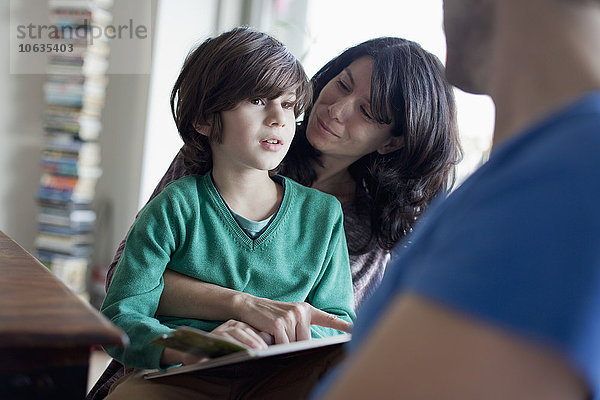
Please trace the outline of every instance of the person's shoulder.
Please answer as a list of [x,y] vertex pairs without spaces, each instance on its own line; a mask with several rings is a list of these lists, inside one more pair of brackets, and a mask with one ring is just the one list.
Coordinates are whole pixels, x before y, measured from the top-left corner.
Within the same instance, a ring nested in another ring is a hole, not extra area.
[[569,156],[568,149],[574,149],[578,152],[596,152],[600,138],[597,133],[600,122],[600,90],[581,97],[546,116],[536,123],[523,135],[525,144],[536,144],[543,143],[547,145],[539,146],[548,151],[558,151]]
[[183,177],[182,177],[168,183],[162,191],[155,197],[163,200],[168,199],[178,201],[176,200],[188,201],[193,198],[197,198],[198,194],[201,189],[203,180],[206,179],[206,175],[188,175]]
[[305,186],[287,177],[282,177],[285,181],[286,188],[295,198],[299,199],[303,202],[318,203],[325,207],[333,209],[339,209],[341,212],[341,204],[334,196],[320,191],[316,189]]
[[293,210],[293,214],[298,215],[305,223],[326,224],[332,224],[337,221],[342,221],[344,217],[343,209],[339,201],[332,195],[324,193],[316,189],[304,186],[288,178],[285,178],[286,196],[288,199],[287,204],[289,205],[288,210]]
[[516,157],[524,166],[533,171],[538,171],[540,175],[551,172],[556,183],[560,180],[571,181],[583,181],[594,180],[600,165],[600,158],[596,157],[600,149],[600,137],[597,133],[600,128],[600,91],[581,98],[564,108],[556,112],[529,132],[529,135],[524,137],[521,148],[520,157]]
[[180,190],[188,190],[198,185],[201,181],[207,177],[205,175],[201,175],[191,174],[192,175],[187,175],[170,182],[165,186],[165,190],[169,190],[173,191]]

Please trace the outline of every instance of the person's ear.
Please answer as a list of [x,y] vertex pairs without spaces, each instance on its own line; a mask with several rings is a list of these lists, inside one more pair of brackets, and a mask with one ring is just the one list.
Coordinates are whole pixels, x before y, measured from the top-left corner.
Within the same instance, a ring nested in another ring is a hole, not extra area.
[[404,140],[404,136],[393,136],[376,150],[380,155],[384,155],[392,152],[402,148],[405,144]]
[[194,129],[199,133],[204,136],[208,137],[210,136],[211,126],[207,124],[199,123],[195,123],[194,125]]

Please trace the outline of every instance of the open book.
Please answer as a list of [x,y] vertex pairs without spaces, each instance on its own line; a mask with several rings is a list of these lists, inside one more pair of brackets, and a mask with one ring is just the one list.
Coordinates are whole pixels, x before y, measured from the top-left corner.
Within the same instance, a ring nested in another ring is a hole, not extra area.
[[200,357],[209,357],[210,359],[193,364],[185,365],[164,370],[149,371],[144,378],[149,379],[218,367],[254,359],[270,357],[285,354],[289,354],[317,348],[342,344],[350,340],[351,335],[343,334],[324,338],[301,341],[284,344],[272,345],[265,349],[260,350],[248,348],[235,341],[226,339],[191,327],[182,326],[169,334],[164,335],[152,341],[152,343],[190,353]]

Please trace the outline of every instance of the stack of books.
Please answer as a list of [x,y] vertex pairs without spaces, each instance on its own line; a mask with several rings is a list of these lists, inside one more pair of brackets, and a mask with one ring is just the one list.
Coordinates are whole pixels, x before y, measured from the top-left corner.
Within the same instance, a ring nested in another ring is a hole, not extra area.
[[44,88],[46,107],[43,118],[43,126],[46,133],[46,145],[41,158],[42,174],[37,195],[40,211],[38,216],[39,232],[35,242],[37,257],[77,294],[88,297],[87,282],[94,241],[93,233],[96,216],[93,206],[96,182],[101,175],[100,162],[100,149],[97,142],[101,129],[100,118],[105,99],[109,48],[106,38],[96,34],[112,20],[109,8],[112,0],[48,0],[51,23],[60,34],[56,41],[59,51],[48,53],[47,79]]

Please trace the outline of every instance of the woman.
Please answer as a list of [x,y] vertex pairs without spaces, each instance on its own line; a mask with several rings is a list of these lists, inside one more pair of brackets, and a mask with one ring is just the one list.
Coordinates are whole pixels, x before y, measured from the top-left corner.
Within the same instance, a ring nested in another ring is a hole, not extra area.
[[[357,308],[381,280],[392,247],[410,231],[413,224],[435,196],[447,190],[460,154],[455,118],[454,98],[451,87],[445,81],[443,67],[438,59],[413,42],[397,38],[376,38],[348,49],[325,65],[312,79],[314,89],[313,106],[306,111],[291,148],[282,166],[281,173],[299,182],[335,196],[342,204]],[[268,333],[277,342],[294,341],[298,329],[310,329],[310,323],[325,323],[315,310],[303,303],[283,303],[255,297],[191,279],[169,271],[165,276],[165,288],[158,313],[207,319],[230,320],[219,330],[220,334],[233,337],[251,346],[258,345],[244,332],[249,329]],[[194,165],[184,165],[182,154],[186,152],[185,146],[173,162],[151,197],[160,192],[168,182],[194,172]],[[111,364],[87,398],[93,398],[97,387],[115,382],[114,371],[121,366]],[[107,286],[124,245],[123,240],[109,269]],[[171,101],[173,107],[175,100],[173,93]]]

